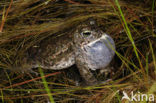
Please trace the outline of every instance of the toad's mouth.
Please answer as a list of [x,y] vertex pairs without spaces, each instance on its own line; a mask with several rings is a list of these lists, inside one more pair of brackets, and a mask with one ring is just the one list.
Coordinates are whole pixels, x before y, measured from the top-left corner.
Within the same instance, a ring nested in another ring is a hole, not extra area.
[[83,53],[86,64],[88,64],[88,67],[92,70],[100,69],[101,68],[105,68],[110,63],[113,58],[115,54],[115,45],[114,41],[109,35],[105,34],[104,33],[101,37],[87,44],[85,44],[80,48],[84,51]]

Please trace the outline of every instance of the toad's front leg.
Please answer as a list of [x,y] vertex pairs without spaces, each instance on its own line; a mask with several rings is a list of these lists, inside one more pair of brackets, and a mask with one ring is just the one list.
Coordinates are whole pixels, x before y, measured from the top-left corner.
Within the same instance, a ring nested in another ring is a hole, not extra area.
[[98,80],[97,80],[89,69],[89,67],[88,69],[85,65],[87,64],[80,62],[79,63],[78,61],[77,66],[81,75],[85,81],[85,84],[88,85],[94,85],[98,84]]

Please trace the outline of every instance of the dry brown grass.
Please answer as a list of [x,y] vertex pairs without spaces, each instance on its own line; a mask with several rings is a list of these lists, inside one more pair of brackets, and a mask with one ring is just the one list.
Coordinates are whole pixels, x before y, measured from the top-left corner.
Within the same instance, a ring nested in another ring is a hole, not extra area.
[[[50,0],[45,1],[39,0],[2,0],[0,3],[0,15],[2,19],[0,21],[0,69],[1,73],[0,78],[1,102],[18,103],[16,102],[27,103],[32,102],[43,103],[49,100],[48,95],[42,81],[41,77],[28,73],[22,74],[21,72],[17,73],[9,70],[13,64],[21,64],[24,53],[29,47],[50,36],[54,37],[64,35],[71,32],[81,22],[90,17],[95,18],[98,22],[99,27],[114,38],[116,44],[117,50],[114,64],[116,71],[112,81],[104,85],[84,87],[76,86],[74,85],[75,81],[68,77],[68,73],[72,72],[73,67],[69,68],[71,70],[57,71],[45,70],[44,75],[46,78],[46,82],[52,93],[51,95],[55,102],[59,102],[64,103],[71,102],[106,103],[126,103],[126,101],[121,101],[122,93],[123,90],[129,93],[132,91],[144,93],[152,93],[156,95],[156,90],[155,86],[156,82],[156,21],[155,3],[154,0],[139,0],[135,1],[125,0],[118,1],[122,11],[120,11],[115,1],[111,0],[86,0],[89,2],[82,2],[85,0],[76,1],[78,0],[66,0],[62,1]],[[131,36],[135,44],[130,40],[129,36]],[[121,12],[123,13],[125,22],[122,17]],[[127,29],[125,24],[127,23],[128,29]]]

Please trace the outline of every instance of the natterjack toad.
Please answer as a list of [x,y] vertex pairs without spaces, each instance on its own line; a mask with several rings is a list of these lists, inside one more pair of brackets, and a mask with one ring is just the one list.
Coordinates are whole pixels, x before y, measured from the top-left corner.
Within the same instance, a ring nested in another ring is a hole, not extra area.
[[112,38],[101,30],[97,26],[94,20],[92,20],[88,19],[87,21],[79,25],[74,32],[68,35],[64,35],[53,38],[47,38],[39,43],[35,46],[31,48],[27,51],[27,55],[24,59],[24,63],[22,67],[20,67],[21,69],[34,68],[40,67],[44,69],[60,70],[63,69],[67,68],[73,65],[74,64],[76,64],[79,70],[81,75],[88,85],[98,84],[97,83],[99,82],[97,80],[91,72],[90,70],[105,69],[109,64],[114,56],[115,52],[114,53],[115,48],[115,44]]

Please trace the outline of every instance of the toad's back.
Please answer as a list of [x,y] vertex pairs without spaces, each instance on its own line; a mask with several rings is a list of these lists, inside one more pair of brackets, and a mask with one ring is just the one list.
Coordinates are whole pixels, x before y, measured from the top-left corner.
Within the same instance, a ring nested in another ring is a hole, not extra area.
[[61,69],[66,68],[74,64],[74,56],[72,47],[73,43],[73,39],[72,35],[66,34],[58,36],[54,37],[54,36],[46,38],[36,45],[32,47],[28,50],[28,65],[32,65],[32,68],[36,67],[40,67],[39,66],[46,69],[50,69],[57,70]]

